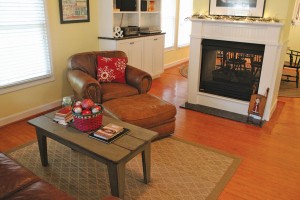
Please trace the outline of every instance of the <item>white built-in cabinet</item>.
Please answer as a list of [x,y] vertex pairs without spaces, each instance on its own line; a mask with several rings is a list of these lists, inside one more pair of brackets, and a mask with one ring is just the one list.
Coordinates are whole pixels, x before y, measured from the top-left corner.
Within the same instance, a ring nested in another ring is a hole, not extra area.
[[117,42],[116,49],[119,50],[124,51],[126,54],[128,58],[128,64],[136,67],[142,69],[143,63],[142,57],[143,47],[143,40],[139,38],[135,38],[137,39],[122,40]]
[[[158,27],[160,30],[161,14],[161,0],[154,0],[154,11],[141,11],[141,0],[136,0],[136,11],[115,11],[116,5],[116,0],[98,0],[99,10],[99,50],[120,50],[125,52],[128,57],[128,64],[148,72],[154,77],[158,77],[163,72],[164,58],[164,34],[150,35],[142,35],[131,37],[127,37],[116,39],[115,40],[113,30],[115,26],[123,27],[129,26],[148,27]],[[148,5],[151,0],[147,0]]]
[[143,48],[144,46],[143,53],[143,70],[147,71],[149,73],[153,75],[151,76],[156,76],[162,73],[163,73],[163,68],[164,62],[163,64],[164,48],[164,35],[155,35],[157,36],[153,36],[145,37],[143,40]]

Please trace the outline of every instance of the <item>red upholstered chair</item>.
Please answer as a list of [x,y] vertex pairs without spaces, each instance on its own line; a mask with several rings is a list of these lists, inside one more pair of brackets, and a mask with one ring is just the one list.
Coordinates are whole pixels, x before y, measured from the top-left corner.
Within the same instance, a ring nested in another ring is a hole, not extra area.
[[125,77],[126,83],[99,83],[97,79],[97,56],[112,58],[126,58],[127,63],[127,57],[125,53],[121,51],[96,51],[94,52],[89,52],[79,53],[71,56],[68,60],[68,70],[67,74],[68,80],[73,90],[75,98],[79,100],[86,98],[90,98],[97,103],[102,103],[106,101],[122,97],[130,96],[147,93],[150,90],[152,82],[152,77],[147,73],[141,70],[127,64],[125,72]]

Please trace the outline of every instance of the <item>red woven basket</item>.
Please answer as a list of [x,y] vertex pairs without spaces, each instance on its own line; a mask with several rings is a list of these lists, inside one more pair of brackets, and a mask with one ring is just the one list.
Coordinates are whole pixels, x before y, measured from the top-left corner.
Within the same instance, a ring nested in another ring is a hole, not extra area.
[[84,115],[78,114],[72,111],[74,121],[73,123],[76,128],[81,131],[86,132],[95,130],[101,127],[102,125],[103,110],[102,106],[98,105],[102,108],[101,109],[98,113],[88,115]]

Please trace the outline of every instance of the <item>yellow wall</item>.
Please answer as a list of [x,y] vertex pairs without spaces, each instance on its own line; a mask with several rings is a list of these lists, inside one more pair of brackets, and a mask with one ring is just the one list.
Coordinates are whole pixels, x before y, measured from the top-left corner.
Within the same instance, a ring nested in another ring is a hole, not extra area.
[[57,0],[47,0],[47,5],[48,9],[51,44],[52,50],[52,57],[55,81],[25,89],[5,94],[0,95],[0,119],[4,117],[29,110],[55,101],[60,99],[64,96],[73,94],[66,79],[66,63],[68,57],[75,53],[86,51],[98,50],[98,43],[97,36],[98,38],[97,4],[97,0],[90,0],[90,13],[91,22],[85,23],[60,24],[59,15],[59,6]]
[[290,32],[289,41],[288,46],[292,49],[294,49],[300,51],[300,26],[292,26]]
[[182,47],[184,48],[179,48],[175,50],[167,51],[165,52],[164,57],[164,61],[165,65],[169,65],[176,62],[177,61],[183,60],[189,57],[189,47]]

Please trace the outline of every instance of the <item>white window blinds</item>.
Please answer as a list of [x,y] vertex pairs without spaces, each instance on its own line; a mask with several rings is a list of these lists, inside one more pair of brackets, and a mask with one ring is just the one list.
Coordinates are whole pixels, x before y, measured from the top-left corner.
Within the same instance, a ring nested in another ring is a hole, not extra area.
[[7,87],[45,78],[51,76],[52,72],[49,53],[48,38],[47,27],[45,15],[45,9],[44,0],[0,0],[0,77],[0,90]]

